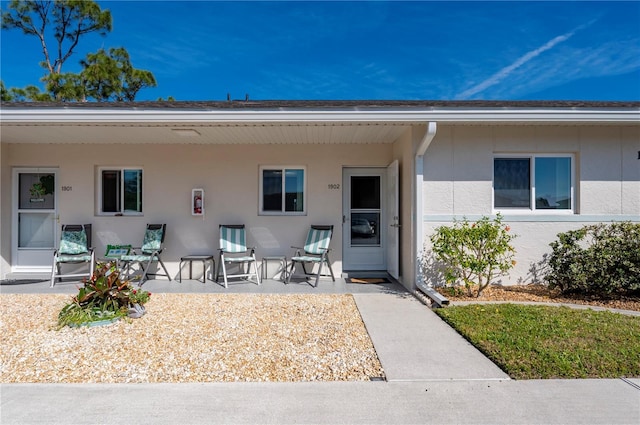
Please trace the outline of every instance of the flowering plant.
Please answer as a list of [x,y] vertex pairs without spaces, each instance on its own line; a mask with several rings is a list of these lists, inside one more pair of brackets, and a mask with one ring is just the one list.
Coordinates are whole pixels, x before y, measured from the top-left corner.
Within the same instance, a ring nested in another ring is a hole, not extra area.
[[151,294],[151,292],[146,291],[138,289],[139,290],[133,289],[132,289],[130,294],[129,295],[130,302],[133,304],[138,304],[143,305],[149,301]]
[[90,279],[84,281],[84,286],[80,287],[77,295],[72,298],[71,302],[64,307],[59,314],[58,321],[60,326],[73,324],[77,325],[90,322],[127,316],[129,309],[136,305],[141,306],[150,300],[150,293],[141,289],[134,289],[129,281],[120,279],[120,273],[115,262],[99,263]]
[[444,226],[438,227],[435,234],[430,237],[436,259],[443,265],[445,280],[450,284],[458,284],[462,282],[467,289],[468,295],[472,295],[472,286],[477,285],[476,297],[480,296],[482,292],[495,278],[507,275],[510,269],[515,266],[515,250],[511,243],[516,236],[510,232],[510,226],[502,224],[502,216],[498,214],[492,221],[486,216],[471,224],[466,218],[462,221],[455,221],[452,227]]

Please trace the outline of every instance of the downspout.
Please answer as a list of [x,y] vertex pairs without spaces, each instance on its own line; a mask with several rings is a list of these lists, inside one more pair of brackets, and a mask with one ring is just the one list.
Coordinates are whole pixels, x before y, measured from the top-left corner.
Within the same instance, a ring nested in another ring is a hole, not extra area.
[[413,239],[415,243],[414,249],[415,275],[414,283],[419,287],[425,287],[420,269],[421,264],[420,260],[422,256],[424,244],[423,220],[423,183],[424,165],[423,156],[432,142],[436,134],[437,128],[436,122],[429,122],[426,133],[425,134],[417,147],[415,158],[415,181],[414,187],[415,191],[414,196],[415,201],[414,214],[414,224],[415,222]]

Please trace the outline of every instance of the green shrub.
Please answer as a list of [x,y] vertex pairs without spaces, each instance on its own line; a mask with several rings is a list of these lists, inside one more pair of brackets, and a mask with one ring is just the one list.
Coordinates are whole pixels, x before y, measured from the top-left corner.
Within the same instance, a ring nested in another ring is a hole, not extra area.
[[640,223],[620,222],[618,223],[588,225],[576,230],[558,234],[558,240],[551,243],[552,252],[546,259],[546,274],[544,279],[552,289],[557,288],[564,293],[579,293],[603,295],[640,291]]
[[120,273],[114,262],[98,263],[95,270],[90,279],[83,281],[84,285],[80,287],[77,295],[73,297],[71,302],[63,307],[58,316],[58,326],[85,324],[91,322],[112,319],[127,316],[129,308],[136,304],[142,305],[148,302],[151,293],[140,289],[134,289],[128,281],[120,280]]
[[436,257],[437,261],[441,263],[445,280],[449,285],[458,285],[462,283],[467,288],[468,294],[472,296],[472,288],[477,285],[477,298],[481,295],[483,290],[498,277],[507,275],[509,271],[516,263],[513,259],[515,251],[510,241],[517,236],[510,233],[510,226],[502,224],[502,218],[499,213],[493,220],[483,217],[475,223],[470,223],[466,218],[462,221],[454,221],[454,226],[441,226],[436,229],[436,233],[431,236],[432,250]]

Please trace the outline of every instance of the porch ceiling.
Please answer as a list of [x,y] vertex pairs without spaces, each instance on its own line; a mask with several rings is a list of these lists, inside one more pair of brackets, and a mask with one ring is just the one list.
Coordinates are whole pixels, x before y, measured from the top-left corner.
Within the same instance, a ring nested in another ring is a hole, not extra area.
[[[147,125],[143,124],[111,123],[92,124],[82,123],[2,124],[1,143],[42,143],[61,144],[65,143],[96,144],[127,144],[131,143],[180,144],[369,144],[392,143],[411,127],[411,123],[326,123],[234,124],[207,124],[195,123],[187,125],[183,123],[167,123]],[[182,132],[188,129],[196,130]]]

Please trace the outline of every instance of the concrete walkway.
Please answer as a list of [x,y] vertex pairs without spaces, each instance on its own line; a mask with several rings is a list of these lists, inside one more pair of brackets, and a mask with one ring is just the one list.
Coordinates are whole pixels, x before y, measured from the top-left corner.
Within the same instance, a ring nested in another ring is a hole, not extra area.
[[[351,382],[161,384],[1,384],[0,424],[9,424],[253,424],[510,424],[640,424],[640,379],[580,380],[510,380],[504,373],[422,304],[396,284],[380,285],[350,285],[339,279],[336,283],[322,282],[317,291],[302,283],[288,285],[268,280],[261,286],[246,284],[231,286],[227,292],[290,293],[352,293],[385,371],[387,381]],[[145,288],[153,292],[225,292],[210,282],[185,281],[181,283],[158,281],[145,282]],[[28,293],[75,292],[75,285],[59,285],[52,290],[41,284],[33,284],[28,290],[18,285],[1,286],[0,292]]]

